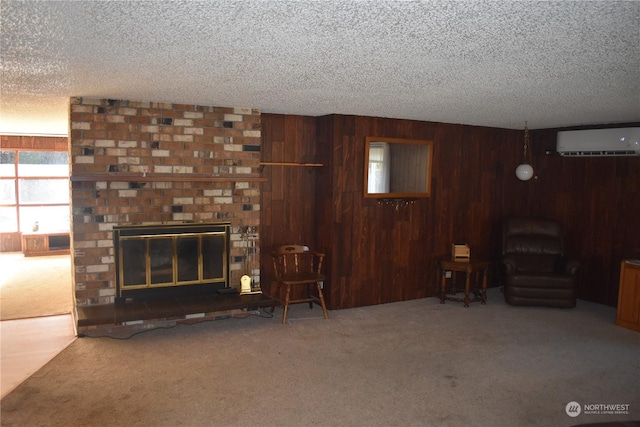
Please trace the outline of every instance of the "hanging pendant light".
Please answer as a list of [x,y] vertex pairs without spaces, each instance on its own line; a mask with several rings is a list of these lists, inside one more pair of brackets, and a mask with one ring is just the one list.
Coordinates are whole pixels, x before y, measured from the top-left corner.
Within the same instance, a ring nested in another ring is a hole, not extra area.
[[527,125],[527,122],[525,122],[524,136],[523,159],[522,163],[517,167],[515,173],[518,179],[523,181],[527,181],[533,177],[534,173],[533,167],[530,165],[529,154],[529,133]]

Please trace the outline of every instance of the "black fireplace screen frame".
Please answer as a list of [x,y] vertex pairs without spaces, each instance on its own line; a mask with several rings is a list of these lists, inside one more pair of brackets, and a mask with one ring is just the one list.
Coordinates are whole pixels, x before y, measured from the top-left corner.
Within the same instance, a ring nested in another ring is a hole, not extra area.
[[116,302],[123,302],[126,298],[143,299],[162,297],[191,296],[214,294],[221,289],[230,287],[230,223],[177,224],[123,225],[114,227],[113,235],[115,252],[116,284]]

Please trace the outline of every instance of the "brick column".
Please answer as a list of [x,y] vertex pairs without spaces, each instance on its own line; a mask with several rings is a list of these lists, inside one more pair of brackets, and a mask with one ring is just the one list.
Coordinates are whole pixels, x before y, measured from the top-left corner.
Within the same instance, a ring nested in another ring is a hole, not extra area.
[[[112,229],[114,225],[231,221],[231,283],[238,286],[243,270],[245,244],[238,230],[240,226],[255,226],[259,231],[260,183],[242,178],[259,176],[261,133],[260,111],[248,108],[234,108],[83,98],[70,99],[71,207],[72,211],[71,238],[76,304],[82,306],[112,303],[115,296],[115,267]],[[259,277],[259,261],[256,255],[250,268],[254,277]],[[207,177],[229,177],[228,181],[207,181]]]

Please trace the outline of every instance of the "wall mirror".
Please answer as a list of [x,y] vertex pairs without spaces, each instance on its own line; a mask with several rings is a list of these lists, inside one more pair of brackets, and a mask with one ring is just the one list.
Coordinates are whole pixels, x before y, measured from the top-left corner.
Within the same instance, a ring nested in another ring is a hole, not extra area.
[[417,198],[430,197],[431,191],[431,175],[433,151],[432,141],[378,137],[366,137],[365,144],[364,198]]

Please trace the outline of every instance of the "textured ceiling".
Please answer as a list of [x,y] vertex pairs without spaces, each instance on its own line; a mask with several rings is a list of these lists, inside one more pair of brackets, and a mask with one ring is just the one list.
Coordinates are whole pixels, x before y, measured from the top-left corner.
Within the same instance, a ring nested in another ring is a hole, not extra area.
[[67,97],[74,96],[258,108],[264,112],[319,116],[334,113],[399,118],[520,129],[527,120],[531,129],[640,121],[640,1],[489,1],[348,1],[344,0],[302,1],[71,1],[22,2],[3,0],[0,4],[1,34],[1,90],[0,131],[18,133],[67,133]]

